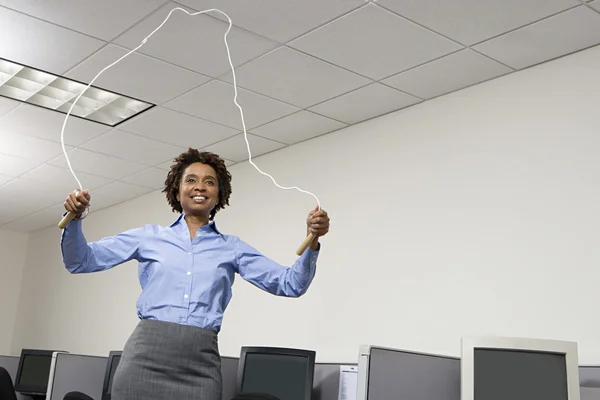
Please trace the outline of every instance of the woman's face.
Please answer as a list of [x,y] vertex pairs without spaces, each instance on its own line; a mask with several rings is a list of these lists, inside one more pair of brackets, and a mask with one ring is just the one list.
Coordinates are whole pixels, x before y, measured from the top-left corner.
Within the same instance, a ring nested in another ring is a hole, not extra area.
[[177,198],[182,207],[183,211],[186,215],[209,216],[211,211],[219,201],[218,194],[219,193],[217,175],[215,171],[211,166],[197,162],[190,165],[184,170],[180,183],[179,192]]

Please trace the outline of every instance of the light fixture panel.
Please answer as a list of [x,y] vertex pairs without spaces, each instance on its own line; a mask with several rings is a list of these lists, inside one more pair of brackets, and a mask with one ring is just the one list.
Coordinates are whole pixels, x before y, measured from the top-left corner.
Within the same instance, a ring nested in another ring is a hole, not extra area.
[[[0,58],[0,96],[67,114],[69,109],[73,106],[70,115],[113,127],[155,106],[154,104],[92,86],[86,89],[88,85],[7,60]],[[82,97],[77,98],[83,92]]]

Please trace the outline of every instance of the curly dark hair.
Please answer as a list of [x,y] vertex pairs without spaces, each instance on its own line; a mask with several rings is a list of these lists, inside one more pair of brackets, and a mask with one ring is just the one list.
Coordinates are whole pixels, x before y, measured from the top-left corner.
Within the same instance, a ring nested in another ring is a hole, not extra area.
[[209,220],[213,220],[217,212],[229,205],[229,199],[232,192],[231,181],[231,175],[227,169],[224,160],[214,153],[208,152],[201,152],[195,149],[189,148],[189,150],[181,154],[175,158],[165,181],[165,187],[163,191],[166,195],[167,200],[173,211],[180,213],[183,211],[180,203],[177,199],[182,176],[186,168],[190,165],[197,162],[211,166],[215,171],[217,175],[219,196],[218,202],[211,212]]

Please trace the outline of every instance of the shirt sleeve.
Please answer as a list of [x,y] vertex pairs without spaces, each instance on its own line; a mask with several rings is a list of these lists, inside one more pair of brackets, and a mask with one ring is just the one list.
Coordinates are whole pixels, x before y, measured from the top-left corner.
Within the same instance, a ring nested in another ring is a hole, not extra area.
[[320,249],[320,244],[316,251],[309,248],[297,259],[291,267],[284,266],[270,259],[248,244],[237,238],[236,247],[236,252],[238,268],[238,272],[243,279],[263,290],[274,295],[289,297],[299,297],[306,293],[316,273],[316,265],[318,256]]
[[96,242],[88,243],[82,231],[82,220],[72,220],[63,231],[61,237],[61,248],[63,263],[68,271],[72,273],[86,273],[103,271],[133,259],[138,259],[139,245],[144,232],[143,228],[138,228],[121,233],[114,236],[104,238]]

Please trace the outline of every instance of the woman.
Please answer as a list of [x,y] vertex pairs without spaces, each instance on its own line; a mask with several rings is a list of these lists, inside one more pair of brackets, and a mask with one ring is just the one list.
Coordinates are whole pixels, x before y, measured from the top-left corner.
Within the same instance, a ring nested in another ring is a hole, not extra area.
[[315,240],[289,269],[266,257],[237,237],[221,233],[214,222],[216,213],[228,205],[231,192],[231,177],[222,159],[214,154],[190,149],[176,158],[166,178],[164,191],[172,210],[181,214],[170,226],[148,225],[88,244],[82,232],[82,220],[92,197],[86,191],[70,193],[64,204],[66,210],[78,215],[63,231],[61,243],[64,265],[72,274],[102,271],[133,259],[139,262],[139,276],[142,292],[137,302],[137,310],[140,321],[124,347],[122,357],[113,381],[112,400],[188,399],[221,400],[221,375],[217,336],[222,323],[223,314],[231,298],[235,273],[256,286],[272,294],[291,297],[301,296],[307,291],[315,274],[316,262],[320,247],[318,239],[329,231],[329,217],[324,210],[312,210],[307,217],[307,233],[314,232]]

